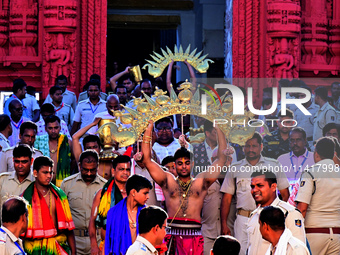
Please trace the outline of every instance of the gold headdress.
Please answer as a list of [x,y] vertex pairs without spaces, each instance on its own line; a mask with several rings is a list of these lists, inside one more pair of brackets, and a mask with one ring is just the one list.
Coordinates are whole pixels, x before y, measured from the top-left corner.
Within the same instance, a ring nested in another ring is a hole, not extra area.
[[184,53],[181,45],[178,50],[176,44],[174,47],[174,53],[172,53],[170,49],[166,46],[166,51],[161,49],[163,55],[153,52],[154,55],[150,54],[151,58],[155,61],[145,60],[150,64],[145,64],[142,69],[146,69],[148,66],[148,71],[150,75],[151,75],[155,78],[159,77],[163,72],[166,67],[173,61],[179,61],[183,62],[186,61],[192,66],[200,73],[204,73],[208,70],[209,66],[209,62],[213,63],[215,62],[209,59],[205,59],[208,54],[201,57],[202,51],[201,51],[196,54],[197,49],[196,49],[190,53],[190,44],[187,48]]

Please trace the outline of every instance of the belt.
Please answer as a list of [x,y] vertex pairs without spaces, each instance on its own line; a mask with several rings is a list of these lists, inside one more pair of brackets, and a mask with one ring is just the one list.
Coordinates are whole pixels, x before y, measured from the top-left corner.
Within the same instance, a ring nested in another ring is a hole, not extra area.
[[329,234],[331,233],[331,229],[332,229],[332,233],[335,234],[340,234],[340,228],[338,227],[334,227],[336,228],[305,228],[306,233],[318,233]]
[[[74,235],[80,237],[87,237],[89,236],[89,232],[88,229],[74,229],[73,232],[74,230]],[[99,229],[98,228],[96,232],[98,236],[99,235],[100,235]]]
[[252,212],[253,211],[249,211],[241,209],[237,209],[237,214],[242,216],[247,217],[249,218]]

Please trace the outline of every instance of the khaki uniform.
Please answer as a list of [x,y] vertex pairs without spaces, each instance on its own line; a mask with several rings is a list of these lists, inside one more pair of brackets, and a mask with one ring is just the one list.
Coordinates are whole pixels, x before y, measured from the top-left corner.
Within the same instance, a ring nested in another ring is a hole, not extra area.
[[313,140],[315,141],[321,137],[322,137],[322,130],[327,123],[336,122],[337,120],[337,115],[335,110],[327,101],[318,111],[315,115],[314,117],[314,121]]
[[[248,254],[250,255],[265,254],[269,247],[270,243],[262,238],[259,228],[259,217],[261,212],[263,208],[259,206],[252,214],[249,220],[247,228],[248,236]],[[286,216],[285,224],[288,229],[292,232],[293,236],[305,243],[306,237],[304,227],[304,219],[301,213],[297,210],[291,205],[281,200],[277,197],[272,203],[271,206],[279,207],[283,211]]]
[[[308,169],[309,174],[306,172],[302,174],[298,193],[295,201],[308,204],[305,220],[305,225],[307,237],[310,245],[312,254],[340,254],[340,234],[336,234],[340,229],[340,189],[339,166],[336,166],[333,161],[329,159],[325,159],[316,163],[316,165]],[[323,170],[324,165],[329,166]],[[335,167],[332,171],[332,166]]]
[[0,134],[0,152],[1,152],[6,149],[10,147],[10,144],[8,139],[1,133]]
[[[13,158],[13,152],[14,146],[6,149],[1,153],[0,164],[0,173],[6,172],[10,172],[15,171],[14,167]],[[32,156],[34,159],[39,156],[41,156],[43,155],[41,151],[35,148],[33,148],[33,152]],[[33,165],[32,163],[31,169],[33,172]]]
[[77,173],[63,180],[60,188],[64,191],[68,198],[72,216],[76,229],[74,230],[76,242],[77,252],[79,254],[91,254],[91,247],[88,229],[92,205],[94,197],[97,191],[103,187],[107,180],[97,175],[95,179],[91,184],[87,185],[82,178],[80,173]]
[[158,253],[154,246],[146,239],[138,235],[135,242],[131,245],[127,251],[126,255],[158,255]]
[[203,203],[202,214],[202,234],[204,238],[204,255],[209,255],[212,247],[215,240],[221,233],[220,209],[221,204],[222,194],[220,190],[221,185],[217,179],[208,189],[207,194],[204,199]]
[[[77,99],[75,93],[66,89],[64,93],[61,95],[63,95],[63,99],[62,102],[67,104],[71,106],[74,111],[76,110],[77,103]],[[52,103],[52,100],[49,94],[48,94],[44,102],[44,104],[47,103]]]
[[55,115],[57,116],[67,124],[69,130],[71,130],[73,124],[74,112],[74,111],[70,105],[64,103],[63,102],[61,106],[57,107],[52,104],[55,109]]
[[24,250],[21,239],[19,239],[11,233],[8,229],[3,226],[0,229],[0,254],[3,255],[25,255]]
[[[13,172],[7,172],[0,174],[0,208],[2,208],[2,204],[11,196],[15,195],[17,196],[21,195],[26,188],[35,180],[31,172],[28,175],[22,182],[21,184],[19,181],[16,173],[15,171]],[[1,209],[0,211],[0,220],[1,218]]]
[[247,225],[249,217],[252,211],[256,210],[256,205],[254,200],[251,194],[251,177],[252,171],[255,171],[259,169],[266,169],[268,170],[273,169],[277,177],[278,186],[278,190],[283,190],[289,187],[289,183],[287,178],[285,174],[279,170],[281,166],[278,161],[270,158],[266,158],[261,156],[258,163],[253,167],[246,158],[231,165],[230,169],[227,173],[223,183],[221,187],[221,192],[226,193],[233,195],[236,194],[236,201],[237,215],[236,220],[234,226],[235,237],[240,241],[241,245],[241,255],[245,254],[247,247]]
[[[85,100],[88,98],[88,94],[87,91],[82,92],[80,93],[78,98],[78,102]],[[102,92],[100,92],[100,98],[102,98],[105,102],[107,99],[108,95],[106,93]]]

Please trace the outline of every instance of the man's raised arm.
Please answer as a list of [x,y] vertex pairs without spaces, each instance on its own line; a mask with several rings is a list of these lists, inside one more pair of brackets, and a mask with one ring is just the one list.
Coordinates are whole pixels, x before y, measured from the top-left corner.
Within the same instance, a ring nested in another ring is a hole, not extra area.
[[229,151],[226,151],[227,147],[227,143],[225,137],[225,136],[218,126],[217,128],[216,126],[216,130],[218,137],[218,147],[217,158],[209,168],[209,171],[202,173],[197,176],[198,177],[204,178],[204,184],[208,187],[218,178],[221,172],[220,170],[225,166],[231,165],[230,164],[232,160],[233,149],[228,147]]
[[79,141],[82,136],[91,128],[97,125],[101,119],[102,118],[96,118],[93,122],[77,131],[72,137],[73,144],[72,149],[73,153],[77,163],[78,163],[79,158],[81,153],[82,153],[82,149]]
[[151,176],[156,183],[160,186],[163,187],[166,183],[168,175],[167,174],[158,164],[151,159],[151,144],[152,136],[153,122],[149,120],[149,124],[144,134],[142,144],[143,163],[144,163]]

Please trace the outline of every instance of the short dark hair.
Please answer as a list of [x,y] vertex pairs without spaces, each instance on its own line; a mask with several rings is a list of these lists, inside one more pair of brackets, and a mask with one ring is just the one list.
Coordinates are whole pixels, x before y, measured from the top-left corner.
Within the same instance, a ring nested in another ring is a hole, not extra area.
[[99,83],[101,78],[100,75],[96,74],[92,74],[89,79],[90,80],[99,80]]
[[338,133],[339,136],[340,134],[340,125],[335,123],[329,123],[325,125],[322,130],[323,134],[323,136],[326,136],[326,133],[330,131],[332,129],[336,129]]
[[31,160],[33,154],[32,149],[26,144],[19,144],[15,146],[13,150],[13,158],[25,157],[29,157]]
[[62,88],[58,86],[54,86],[50,88],[49,93],[50,95],[54,95],[56,92],[57,91],[59,90],[62,91]]
[[291,82],[290,80],[289,87],[299,87],[306,86],[306,83],[302,80],[297,79],[293,79]]
[[333,86],[334,85],[340,85],[340,81],[336,81],[332,83],[331,86],[332,88]]
[[285,217],[283,212],[280,208],[272,206],[266,206],[261,212],[259,218],[260,222],[268,224],[271,228],[272,230],[276,231],[285,229]]
[[180,158],[189,158],[189,159],[193,158],[193,153],[187,149],[183,147],[179,147],[181,148],[177,149],[174,155],[174,159],[175,161]]
[[161,165],[164,166],[169,163],[171,162],[175,162],[175,161],[174,157],[170,155],[171,156],[167,156],[162,160]]
[[99,162],[99,157],[98,153],[94,150],[90,149],[91,150],[86,150],[82,152],[79,158],[79,163],[82,164],[83,160],[86,158],[90,157],[94,158],[97,163]]
[[260,169],[256,171],[255,171],[251,174],[251,178],[253,178],[264,175],[265,177],[265,181],[268,182],[270,188],[274,182],[275,183],[277,184],[277,178],[275,174],[273,172]]
[[340,159],[340,144],[338,140],[334,137],[329,137],[332,138],[333,141],[335,145],[335,152],[337,153],[337,157],[339,157]]
[[256,139],[260,146],[263,142],[263,139],[259,132],[255,131],[253,135],[249,140],[248,138],[248,141],[254,139]]
[[1,114],[0,117],[0,131],[4,131],[8,126],[9,124],[10,126],[11,121],[9,116],[5,114]]
[[84,90],[86,86],[86,90],[88,90],[90,86],[97,86],[100,91],[100,81],[96,79],[93,79],[91,80],[85,84],[84,88]]
[[306,140],[307,137],[306,134],[305,130],[301,127],[294,127],[290,132],[290,134],[294,132],[298,132],[302,134],[304,140]]
[[101,145],[100,138],[98,136],[94,135],[88,135],[86,136],[85,136],[82,143],[83,143],[83,147],[85,148],[87,143],[93,142],[97,142],[99,147],[101,147]]
[[115,90],[115,94],[117,94],[117,90],[120,89],[125,89],[127,93],[127,88],[124,86],[120,84],[116,86]]
[[294,114],[290,109],[286,109],[286,115],[284,115],[282,114],[282,110],[279,111],[278,116],[279,118],[284,117],[289,117],[293,119],[294,118]]
[[33,165],[33,170],[39,171],[43,166],[47,166],[53,168],[54,163],[53,160],[48,157],[44,156],[37,156],[39,157],[35,158]]
[[28,214],[28,210],[27,207],[28,203],[24,198],[16,196],[15,196],[6,200],[4,204],[2,206],[2,222],[5,223],[15,223],[19,221],[20,217],[26,213]]
[[221,236],[218,236],[214,242],[212,250],[214,255],[222,255],[226,254],[231,255],[238,255],[241,248],[240,242],[235,238],[231,236],[225,235]]
[[54,114],[55,112],[54,106],[53,105],[49,103],[46,103],[41,106],[41,111],[40,111],[41,113],[45,112]]
[[133,76],[129,74],[124,74],[123,76],[119,78],[119,82],[117,83],[122,84],[123,82],[124,81],[129,79],[132,83],[135,83],[135,80]]
[[36,124],[34,122],[30,121],[25,121],[27,122],[23,122],[20,127],[20,135],[23,135],[26,129],[33,129],[37,134],[38,129]]
[[120,163],[130,163],[131,165],[131,160],[129,156],[125,155],[119,155],[113,160],[112,165],[112,166],[115,170],[117,166]]
[[273,103],[273,102],[272,98],[266,98],[262,100],[262,106],[268,105]]
[[279,87],[280,89],[284,87],[290,87],[290,81],[287,79],[281,79],[277,82],[279,83]]
[[168,215],[162,208],[155,206],[147,206],[141,210],[139,215],[138,218],[138,229],[140,234],[144,234],[150,232],[150,230],[154,227],[158,225],[161,229],[165,221],[168,217]]
[[165,117],[161,119],[160,119],[155,122],[155,128],[156,126],[156,129],[158,124],[163,122],[170,123],[173,128],[173,122],[171,118],[169,117]]
[[204,125],[204,135],[206,131],[207,132],[211,133],[214,127],[212,122],[208,120],[205,120]]
[[48,123],[53,123],[57,121],[60,125],[60,123],[61,121],[59,117],[55,115],[50,115],[52,116],[48,116],[45,120],[45,125],[46,127]]
[[22,79],[20,78],[18,78],[13,81],[13,86],[12,91],[14,94],[17,93],[18,90],[23,88],[26,87],[27,87],[27,86],[26,82]]
[[59,80],[66,80],[66,84],[68,82],[67,79],[68,78],[64,75],[59,75],[55,80],[55,84],[57,84]]
[[271,93],[272,95],[272,88],[271,87],[267,87],[263,89],[263,93]]
[[335,145],[333,139],[332,139],[329,137],[323,137],[319,139],[318,139],[316,143],[315,149],[315,153],[316,151],[322,159],[333,159],[335,150]]
[[127,181],[126,184],[126,191],[128,196],[130,192],[133,189],[135,189],[138,193],[141,189],[146,188],[152,189],[152,187],[153,187],[151,183],[147,178],[143,176],[138,174],[133,174],[135,175],[130,176]]
[[316,94],[314,95],[320,96],[320,97],[323,101],[327,101],[328,97],[328,91],[326,87],[322,86],[318,87],[317,87],[314,92]]

